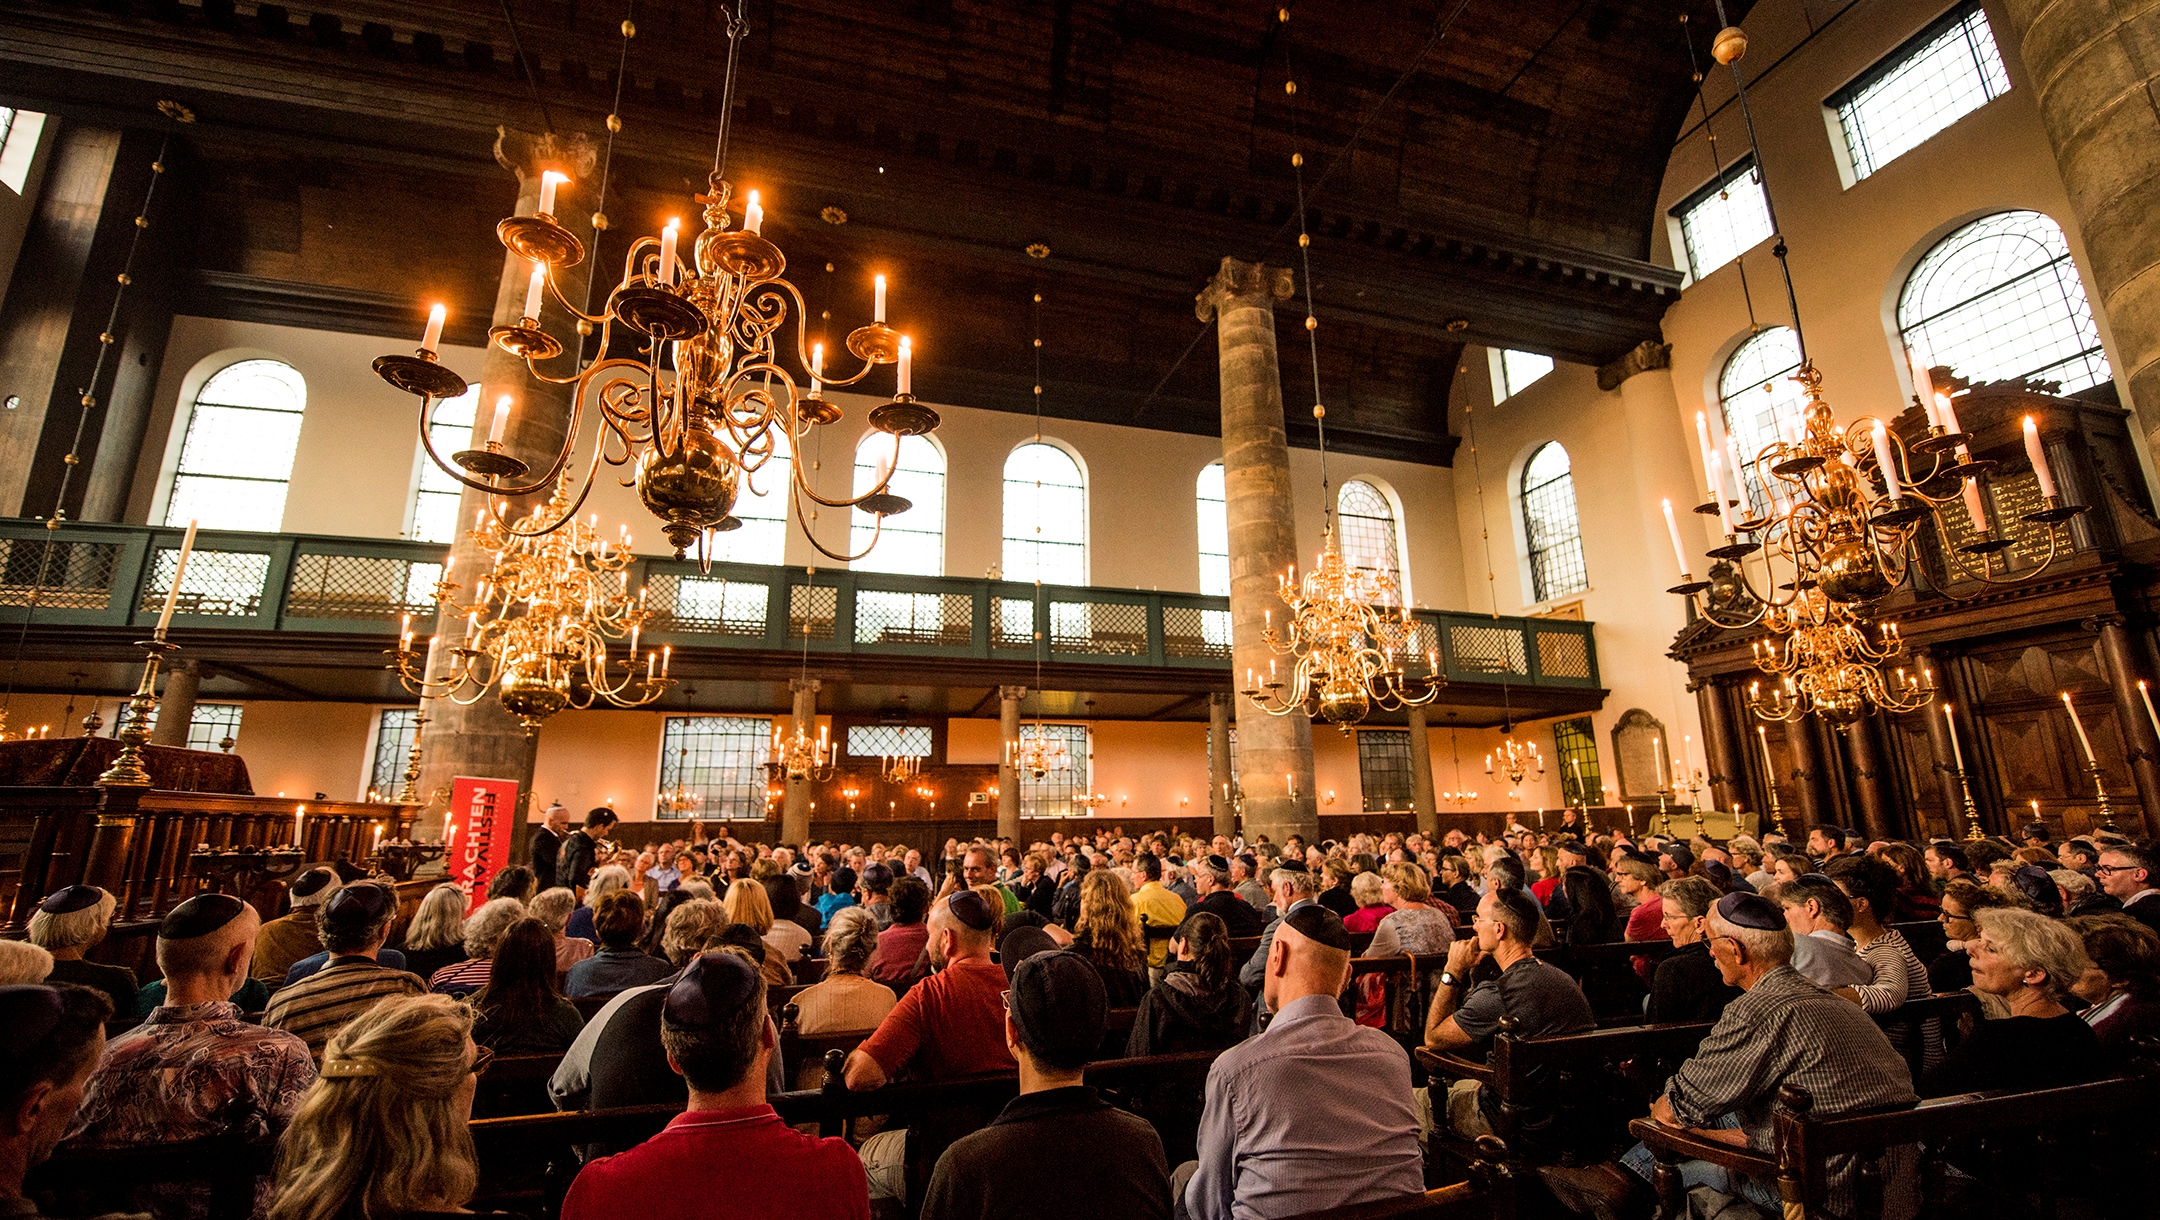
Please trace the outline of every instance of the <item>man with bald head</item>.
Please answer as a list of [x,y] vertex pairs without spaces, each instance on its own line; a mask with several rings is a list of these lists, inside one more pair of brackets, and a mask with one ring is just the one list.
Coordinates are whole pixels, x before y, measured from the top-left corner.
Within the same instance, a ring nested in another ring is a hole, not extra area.
[[[165,1001],[134,1029],[111,1041],[103,1063],[91,1080],[68,1143],[77,1148],[120,1148],[222,1136],[265,1145],[280,1137],[316,1076],[307,1043],[291,1033],[248,1023],[229,997],[248,977],[260,920],[253,907],[227,895],[209,894],[187,900],[167,915],[159,927],[156,956],[167,986]],[[211,1200],[207,1184],[170,1184],[147,1188],[146,1201],[161,1220],[209,1217]],[[266,1217],[273,1195],[270,1177],[257,1179],[253,1217]]]
[[1222,1054],[1210,1068],[1197,1143],[1198,1159],[1181,1167],[1171,1182],[1178,1215],[1196,1220],[1264,1220],[1403,1197],[1424,1191],[1423,1172],[1407,1057],[1393,1040],[1342,1015],[1338,998],[1350,974],[1351,942],[1339,916],[1321,905],[1307,902],[1278,920],[1264,966],[1263,994],[1274,1017],[1264,1032]]

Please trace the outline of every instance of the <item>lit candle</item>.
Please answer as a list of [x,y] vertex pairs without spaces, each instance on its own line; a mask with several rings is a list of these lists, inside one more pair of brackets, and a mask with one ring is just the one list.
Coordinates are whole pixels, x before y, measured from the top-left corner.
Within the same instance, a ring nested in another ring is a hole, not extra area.
[[171,619],[175,611],[177,600],[182,584],[182,578],[192,552],[198,526],[197,520],[191,519],[185,533],[173,576],[155,631],[155,637],[161,640],[165,637]]
[[897,397],[908,397],[911,392],[911,382],[912,362],[911,341],[906,337],[902,337],[899,344],[897,388]]
[[378,822],[374,827],[372,846],[373,850],[379,851],[383,833],[381,825]]
[[1915,395],[1919,399],[1930,427],[1939,426],[1941,422],[1932,385],[1932,380],[1924,361],[1917,352],[1908,352]]
[[1668,498],[1661,501],[1664,517],[1675,554],[1677,565],[1684,581],[1691,580],[1691,570],[1677,525],[1672,505]]
[[[1963,485],[1962,490],[1963,502],[1975,533],[1987,533],[1990,528],[1981,491],[1977,479],[1969,478],[1962,480]],[[1963,453],[1961,446],[1961,458]]]
[[669,665],[671,657],[672,645],[663,646],[661,655],[660,676],[667,677]]
[[1295,780],[1294,773],[1286,773],[1286,787],[1288,795],[1294,799],[1297,795],[1297,791]]
[[2032,816],[2037,821],[2040,817],[2039,803],[2036,798],[2028,801]]
[[675,271],[677,260],[677,245],[679,230],[679,219],[671,218],[664,228],[661,236],[659,276],[663,284],[672,285],[675,281]]
[[1773,784],[1775,780],[1775,765],[1767,741],[1766,727],[1757,725],[1758,735],[1763,756],[1765,760],[1766,772],[1770,777]]
[[542,295],[546,281],[546,264],[536,264],[529,281],[528,291],[525,299],[522,317],[527,320],[537,320],[540,316],[542,301]]
[[748,193],[745,214],[744,231],[753,235],[760,235],[763,221],[763,210],[759,201],[759,193],[753,190]]
[[1949,433],[1960,433],[1962,430],[1956,415],[1954,406],[1949,395],[1937,392],[1934,396],[1937,406],[1937,418]]
[[886,277],[882,274],[874,276],[874,312],[873,323],[878,324],[884,323],[886,318],[886,294],[887,284]]
[[2153,702],[2150,695],[2146,681],[2140,679],[2137,685],[2144,705],[2148,713],[2149,720],[2153,723],[2156,734],[2160,734],[2160,714],[2155,714]]
[[1887,430],[1882,422],[1878,421],[1872,427],[1872,435],[1874,452],[1884,480],[1887,498],[1894,500],[1902,498],[1902,490],[1893,461],[1893,453]]
[[301,845],[303,832],[304,805],[296,807],[293,837],[293,844],[297,846]]
[[2056,495],[2056,486],[2046,458],[2034,416],[2025,415],[2022,424],[2025,447],[2043,497],[2053,499]]
[[442,841],[446,847],[450,844],[452,835],[452,815],[446,812],[444,819],[444,825]]
[[489,445],[498,445],[502,443],[512,405],[512,397],[506,394],[499,397],[491,423],[488,439]]
[[633,623],[630,637],[628,650],[633,657],[637,648],[639,635],[641,628],[641,623]]
[[557,190],[560,185],[569,181],[567,176],[557,171],[550,170],[543,172],[537,210],[538,214],[551,216],[554,211]]
[[1952,704],[1945,702],[1942,707],[1953,752],[1954,763],[1958,772],[1962,774],[1964,767],[1961,748],[1956,729]]
[[431,307],[421,346],[421,350],[431,355],[435,353],[439,344],[446,316],[446,307],[438,302]]
[[819,397],[822,392],[822,372],[824,348],[822,343],[813,343],[811,370],[811,398]]
[[2088,737],[2075,710],[2071,695],[2067,692],[2061,692],[2060,697],[2068,713],[2089,763],[2097,763]]

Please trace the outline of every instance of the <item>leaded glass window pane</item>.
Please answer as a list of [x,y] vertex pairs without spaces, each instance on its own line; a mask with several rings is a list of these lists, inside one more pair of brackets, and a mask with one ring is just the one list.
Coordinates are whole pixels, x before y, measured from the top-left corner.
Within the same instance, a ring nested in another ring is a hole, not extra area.
[[673,796],[678,788],[695,798],[695,808],[669,809],[656,799],[656,815],[663,819],[763,820],[767,815],[765,765],[771,750],[773,723],[769,718],[730,716],[670,716],[665,721],[659,771],[659,792]]
[[1404,730],[1364,729],[1356,732],[1363,809],[1368,812],[1404,809],[1412,806],[1415,792],[1410,752],[1410,733]]
[[1078,586],[1087,583],[1086,538],[1087,511],[1084,479],[1077,463],[1063,448],[1039,442],[1020,446],[1011,452],[1004,467],[1002,575],[1007,580]]
[[1204,468],[1197,481],[1196,496],[1200,569],[1200,593],[1217,596],[1228,596],[1230,588],[1229,549],[1227,535],[1226,500],[1223,463],[1217,462]]
[[1770,504],[1764,473],[1757,469],[1762,450],[1788,436],[1798,438],[1803,427],[1807,398],[1799,382],[1792,377],[1802,362],[1797,337],[1789,327],[1768,327],[1744,342],[1729,358],[1719,381],[1725,431],[1747,487],[1744,498],[1727,486],[1728,498],[1746,499],[1752,517],[1766,513]]
[[2009,78],[1986,16],[1976,0],[1952,10],[1829,100],[1829,104],[1837,113],[1855,178],[1864,178],[1968,114],[2010,90]]
[[280,526],[306,400],[305,383],[297,371],[277,360],[243,360],[220,370],[206,381],[193,403],[164,522],[178,527],[193,520],[208,529],[274,531]]
[[1928,367],[1947,366],[1974,383],[2024,378],[2060,383],[2061,393],[2074,393],[2112,378],[2082,282],[2061,229],[2051,218],[2030,210],[1990,215],[1958,229],[1929,251],[1909,277],[1900,299],[1897,317],[1905,343]]
[[1679,218],[1688,270],[1698,280],[1731,261],[1773,233],[1768,201],[1755,160],[1750,156],[1742,159],[1672,211]]
[[[454,541],[459,527],[458,510],[463,487],[423,452],[420,456],[420,477],[415,499],[410,536],[416,540],[447,543]],[[430,422],[429,437],[436,455],[448,462],[456,452],[472,448],[472,431],[481,389],[478,383],[470,383],[465,394],[437,403]]]
[[1588,584],[1569,456],[1559,443],[1549,443],[1540,448],[1526,465],[1523,477],[1522,506],[1535,601],[1542,601],[1585,590]]
[[1338,514],[1339,543],[1346,563],[1353,569],[1376,573],[1386,572],[1400,584],[1399,544],[1396,524],[1391,504],[1377,488],[1361,480],[1351,480],[1343,484],[1338,494]]
[[1084,816],[1088,810],[1074,803],[1073,798],[1089,791],[1090,752],[1087,726],[1076,724],[1028,724],[1021,725],[1020,740],[1033,740],[1039,734],[1048,739],[1062,741],[1070,760],[1068,767],[1047,772],[1039,779],[1025,769],[1015,768],[1021,803],[1021,816],[1025,818]]
[[410,708],[382,709],[379,715],[375,748],[371,763],[369,787],[380,799],[392,799],[402,790],[404,775],[418,731],[418,710]]

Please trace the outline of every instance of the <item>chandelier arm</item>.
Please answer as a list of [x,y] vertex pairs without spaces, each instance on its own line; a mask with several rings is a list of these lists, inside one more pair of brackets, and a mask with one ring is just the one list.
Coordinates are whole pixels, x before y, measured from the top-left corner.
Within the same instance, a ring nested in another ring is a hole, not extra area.
[[505,523],[503,528],[512,537],[536,537],[552,532],[574,517],[591,492],[601,456],[601,447],[596,445],[575,499],[568,503],[562,514],[552,522],[532,529],[520,529],[515,523]]
[[[804,534],[816,550],[825,557],[840,562],[852,562],[865,556],[873,549],[882,532],[883,514],[873,514],[874,519],[873,536],[861,552],[849,553],[837,552],[825,546],[805,521]],[[799,501],[796,506],[798,521],[802,522]],[[794,489],[799,493],[803,491],[799,481]]]
[[[871,489],[851,498],[837,499],[824,497],[808,486],[806,477],[802,475],[800,462],[796,464],[796,482],[798,489],[815,503],[831,508],[852,508],[875,495],[883,494],[889,486],[892,478],[897,473],[901,446],[903,438],[898,434],[892,434],[894,443],[894,454],[892,463],[887,469],[885,475]],[[874,514],[882,519],[883,514]]]
[[590,324],[599,325],[612,320],[612,313],[589,314],[572,303],[561,290],[554,264],[543,264],[549,269],[545,281],[551,297],[576,319]]
[[[813,366],[807,346],[807,307],[799,291],[793,283],[783,278],[765,282],[760,286],[771,291],[785,291],[795,304],[798,322],[795,338],[796,356],[801,367],[807,370]],[[873,359],[865,360],[862,369],[845,379],[820,374],[818,380],[823,386],[845,388],[857,384],[870,374],[879,364],[891,362]]]

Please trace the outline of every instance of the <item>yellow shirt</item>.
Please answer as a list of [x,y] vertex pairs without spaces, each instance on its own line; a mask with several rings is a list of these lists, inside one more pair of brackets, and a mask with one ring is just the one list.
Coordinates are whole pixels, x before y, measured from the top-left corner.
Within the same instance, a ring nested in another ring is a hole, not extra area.
[[[1136,912],[1149,925],[1159,928],[1174,928],[1182,924],[1186,909],[1184,900],[1157,881],[1148,881],[1137,890],[1133,899]],[[1147,960],[1150,968],[1160,968],[1166,963],[1169,945],[1168,938],[1147,940]]]

